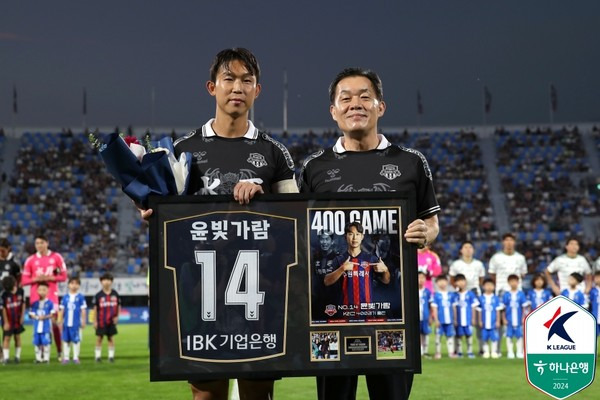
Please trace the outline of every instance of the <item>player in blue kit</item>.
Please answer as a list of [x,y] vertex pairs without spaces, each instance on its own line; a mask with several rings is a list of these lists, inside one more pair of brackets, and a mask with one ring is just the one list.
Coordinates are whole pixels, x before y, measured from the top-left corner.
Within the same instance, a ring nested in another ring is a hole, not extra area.
[[49,363],[50,357],[51,331],[51,319],[55,313],[54,304],[47,298],[48,294],[48,284],[43,281],[38,283],[37,292],[39,296],[39,300],[35,301],[32,305],[29,314],[34,321],[33,330],[33,344],[35,347],[35,363]]
[[568,282],[568,288],[564,289],[560,294],[567,297],[576,303],[585,308],[587,308],[587,300],[585,295],[580,288],[580,284],[584,279],[583,275],[576,272],[569,275]]
[[80,281],[79,277],[70,277],[68,283],[68,293],[62,299],[59,308],[59,316],[58,320],[63,322],[62,338],[63,340],[63,364],[69,364],[70,343],[73,343],[73,362],[79,365],[80,343],[81,340],[80,335],[81,329],[85,328],[87,304],[83,295],[79,293]]
[[597,325],[597,336],[600,336],[600,270],[595,272],[593,280],[593,286],[589,293],[589,297],[590,311],[596,319]]
[[467,284],[465,275],[459,274],[455,275],[455,284],[457,288],[457,292],[455,296],[454,310],[455,312],[455,320],[457,344],[457,357],[463,357],[462,344],[462,337],[466,337],[467,347],[467,354],[468,358],[474,358],[473,349],[472,329],[473,319],[473,311],[479,304],[476,294],[472,291],[466,289]]
[[437,329],[435,339],[436,348],[435,359],[441,359],[441,337],[445,335],[447,344],[448,356],[452,358],[456,358],[455,349],[455,345],[454,314],[453,305],[455,301],[455,293],[448,292],[448,278],[444,275],[439,275],[436,280],[437,291],[433,294],[433,300],[432,305],[433,309],[433,318]]
[[527,296],[530,303],[531,312],[553,297],[552,293],[547,287],[547,282],[545,277],[542,273],[537,273],[532,279],[531,284],[532,288],[528,291]]
[[431,320],[432,296],[431,292],[426,288],[424,286],[426,279],[426,273],[420,269],[418,273],[419,295],[419,309],[420,327],[421,349],[421,355],[425,357],[429,357],[428,353],[429,335],[431,333],[430,324]]
[[504,306],[504,313],[503,322],[506,327],[506,333],[507,357],[511,359],[515,358],[514,346],[512,338],[516,338],[516,354],[517,358],[523,358],[523,320],[530,303],[527,299],[523,291],[519,289],[520,277],[511,273],[507,279],[510,290],[504,293],[502,301]]
[[488,278],[483,281],[483,293],[479,298],[479,305],[477,309],[478,313],[478,322],[481,329],[481,339],[483,343],[483,358],[500,358],[498,329],[500,328],[501,312],[504,307],[500,299],[495,293],[495,285],[492,279]]

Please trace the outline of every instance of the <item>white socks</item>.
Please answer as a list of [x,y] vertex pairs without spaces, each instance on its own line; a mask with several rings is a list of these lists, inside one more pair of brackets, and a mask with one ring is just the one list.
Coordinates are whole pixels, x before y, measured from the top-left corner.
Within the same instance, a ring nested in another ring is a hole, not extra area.
[[63,342],[62,347],[63,345],[63,360],[67,361],[69,360],[70,348],[70,343],[68,342]]
[[74,360],[78,360],[79,359],[80,351],[80,344],[79,342],[77,343],[73,343],[73,358]]
[[109,345],[108,350],[108,355],[109,359],[113,359],[115,355],[115,350],[114,346],[110,347]]

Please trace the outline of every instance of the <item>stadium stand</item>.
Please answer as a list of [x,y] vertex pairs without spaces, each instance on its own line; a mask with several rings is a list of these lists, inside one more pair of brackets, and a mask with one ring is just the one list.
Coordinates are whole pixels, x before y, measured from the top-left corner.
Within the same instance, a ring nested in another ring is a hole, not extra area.
[[[573,234],[581,240],[584,255],[592,262],[600,253],[600,246],[594,234],[599,223],[600,197],[592,172],[600,157],[600,130],[594,126],[582,132],[577,127],[533,128],[499,128],[494,132],[475,129],[408,132],[397,130],[384,133],[391,142],[419,150],[427,157],[433,173],[436,192],[442,208],[440,219],[441,233],[434,246],[445,267],[457,256],[461,241],[470,240],[475,243],[477,257],[486,262],[500,246],[499,237],[507,227],[519,238],[518,248],[527,258],[531,272],[543,269],[553,257],[562,253],[565,239]],[[33,252],[33,235],[43,231],[49,236],[52,247],[63,254],[72,273],[94,276],[107,270],[126,275],[146,274],[148,266],[148,242],[146,225],[140,221],[133,206],[110,176],[84,133],[73,134],[69,129],[58,132],[24,132],[16,139],[0,134],[0,164],[2,168],[0,236],[10,239],[19,260]],[[289,148],[299,170],[304,158],[313,152],[333,145],[340,133],[335,130],[311,131],[304,133],[272,133]],[[491,201],[491,187],[501,188],[501,203]],[[153,137],[180,136],[185,132],[170,131]],[[494,141],[491,151],[484,144],[488,139]],[[506,218],[502,213],[498,204],[506,207]]]

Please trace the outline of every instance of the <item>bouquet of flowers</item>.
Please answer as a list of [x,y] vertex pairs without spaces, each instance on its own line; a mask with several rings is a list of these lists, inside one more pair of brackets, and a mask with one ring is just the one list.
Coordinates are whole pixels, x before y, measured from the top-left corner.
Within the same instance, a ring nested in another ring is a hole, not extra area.
[[89,135],[89,139],[93,147],[97,149],[110,174],[121,184],[123,192],[129,196],[135,203],[144,208],[148,208],[148,196],[152,194],[163,195],[179,195],[185,193],[188,184],[192,155],[188,152],[183,153],[176,159],[173,144],[171,137],[165,137],[156,142],[150,141],[150,134],[146,135],[145,142],[146,146],[142,145],[135,137],[122,134],[112,133],[100,138],[96,132]]

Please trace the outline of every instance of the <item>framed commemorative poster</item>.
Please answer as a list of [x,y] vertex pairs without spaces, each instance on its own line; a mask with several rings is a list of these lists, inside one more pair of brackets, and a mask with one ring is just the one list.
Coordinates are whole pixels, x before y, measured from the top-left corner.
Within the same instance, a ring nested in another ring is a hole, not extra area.
[[383,193],[351,193],[264,195],[256,198],[248,205],[239,205],[229,196],[171,196],[150,198],[150,206],[154,211],[150,221],[150,362],[151,380],[182,380],[385,373],[393,370],[421,372],[416,247],[403,240],[403,233],[416,214],[413,194],[399,192]]

